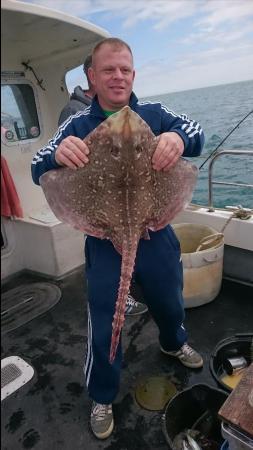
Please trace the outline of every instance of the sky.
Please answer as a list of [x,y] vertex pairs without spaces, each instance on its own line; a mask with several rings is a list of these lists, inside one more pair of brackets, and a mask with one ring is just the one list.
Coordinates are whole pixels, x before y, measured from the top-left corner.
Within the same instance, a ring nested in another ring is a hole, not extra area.
[[[136,74],[134,89],[139,97],[149,96],[215,85],[224,84],[253,79],[253,0],[70,0],[25,0],[25,2],[46,6],[91,22],[107,30],[111,36],[119,37],[127,42],[133,51]],[[77,84],[85,87],[83,73],[81,68],[71,72],[67,77],[67,83],[70,93]]]

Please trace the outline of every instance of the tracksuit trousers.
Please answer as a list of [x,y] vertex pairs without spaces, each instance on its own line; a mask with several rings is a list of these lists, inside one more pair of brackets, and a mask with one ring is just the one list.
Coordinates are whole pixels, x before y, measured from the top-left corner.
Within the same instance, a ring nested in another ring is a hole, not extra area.
[[[119,284],[121,267],[121,256],[114,248],[110,241],[88,236],[85,243],[86,273],[88,288],[88,337],[86,357],[84,369],[88,391],[91,398],[99,403],[106,404],[112,403],[118,393],[119,387],[122,358],[122,351],[120,342],[113,365],[109,363],[109,355],[112,331],[112,324]],[[187,341],[187,335],[183,326],[184,314],[184,307],[182,295],[183,285],[183,269],[179,241],[170,225],[157,232],[149,232],[150,240],[141,239],[138,246],[133,277],[141,285],[145,301],[153,318],[159,329],[159,336],[160,344],[166,351],[176,351]]]

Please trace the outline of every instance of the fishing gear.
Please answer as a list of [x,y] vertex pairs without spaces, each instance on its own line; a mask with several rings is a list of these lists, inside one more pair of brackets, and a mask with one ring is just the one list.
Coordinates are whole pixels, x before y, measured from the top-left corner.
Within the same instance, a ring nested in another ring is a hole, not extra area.
[[205,160],[201,165],[199,168],[200,171],[201,169],[205,164],[217,151],[221,146],[227,139],[240,125],[247,117],[253,113],[253,110],[248,113],[247,114],[244,118],[240,120],[237,124],[225,137],[211,153]]

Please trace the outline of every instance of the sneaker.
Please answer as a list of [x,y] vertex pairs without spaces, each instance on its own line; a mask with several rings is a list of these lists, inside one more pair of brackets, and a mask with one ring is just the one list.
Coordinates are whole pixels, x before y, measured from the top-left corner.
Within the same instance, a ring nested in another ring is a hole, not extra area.
[[128,315],[130,316],[139,315],[144,313],[148,311],[148,307],[145,304],[135,301],[133,297],[129,294],[126,302],[125,315],[128,316]]
[[99,439],[105,439],[110,436],[112,432],[114,427],[114,423],[112,409],[112,404],[107,405],[105,404],[100,404],[93,401],[92,405],[90,421],[91,428],[95,436]]
[[191,368],[199,368],[203,366],[203,360],[200,354],[198,353],[186,343],[177,351],[167,351],[160,347],[161,351],[165,354],[171,356],[173,356],[179,359],[184,366]]

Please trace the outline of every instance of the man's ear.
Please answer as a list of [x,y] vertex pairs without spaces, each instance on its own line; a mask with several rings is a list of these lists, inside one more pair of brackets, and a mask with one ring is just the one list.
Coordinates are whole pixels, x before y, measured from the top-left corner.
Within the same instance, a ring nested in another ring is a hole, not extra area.
[[94,71],[92,67],[89,67],[88,70],[88,75],[90,80],[92,84],[95,84],[95,75]]

